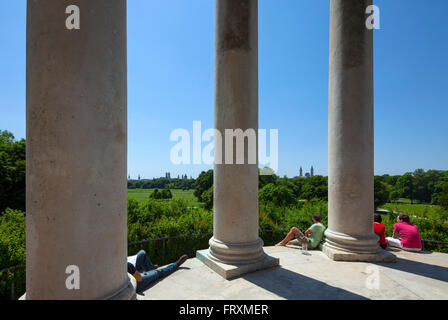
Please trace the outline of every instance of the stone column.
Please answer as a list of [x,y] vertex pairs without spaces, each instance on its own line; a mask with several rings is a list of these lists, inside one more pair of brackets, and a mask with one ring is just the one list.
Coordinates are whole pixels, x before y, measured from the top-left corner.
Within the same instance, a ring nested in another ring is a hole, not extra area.
[[[214,235],[210,240],[210,248],[207,253],[198,252],[198,257],[225,278],[230,278],[251,271],[277,265],[279,260],[268,257],[263,250],[263,241],[259,238],[258,221],[258,158],[257,153],[258,121],[258,0],[216,0],[215,46],[215,129],[222,134],[222,153],[215,151],[214,180]],[[226,133],[229,129],[233,131],[239,129],[247,135],[244,145],[244,164],[237,164],[237,138],[226,138]],[[233,148],[224,148],[233,141]],[[234,158],[230,165],[226,159]],[[215,148],[219,147],[215,138]],[[253,148],[249,150],[250,142]],[[234,153],[232,158],[230,152]]]
[[[129,278],[126,265],[127,247],[127,187],[126,183],[127,161],[126,4],[126,0],[28,0],[27,18],[27,230],[26,299],[129,299],[135,297],[135,280]],[[66,8],[70,4],[80,8],[80,29],[67,30],[66,25]],[[70,290],[76,283],[77,267],[79,271],[79,289]]]
[[365,22],[367,18],[366,7],[372,4],[372,0],[332,0],[330,16],[330,59],[329,82],[329,203],[328,228],[325,233],[326,237],[324,252],[331,258],[335,260],[370,261],[381,261],[393,259],[393,255],[387,253],[378,247],[378,238],[373,231],[374,199],[374,140],[373,113],[374,109],[373,96],[373,30],[367,29]]

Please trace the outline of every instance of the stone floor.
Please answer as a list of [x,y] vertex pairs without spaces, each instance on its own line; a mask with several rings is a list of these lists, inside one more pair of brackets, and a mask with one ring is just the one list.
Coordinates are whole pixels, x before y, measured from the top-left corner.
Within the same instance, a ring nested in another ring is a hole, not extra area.
[[310,255],[304,255],[299,247],[290,247],[265,247],[265,252],[280,259],[280,266],[244,275],[240,277],[229,281],[222,278],[197,259],[190,259],[174,274],[156,283],[146,291],[144,296],[138,295],[138,300],[199,300],[203,299],[216,300],[231,299],[235,300],[282,299],[297,300],[320,299],[332,300],[349,299],[448,299],[448,254],[426,252],[422,253],[413,253],[396,250],[397,263],[382,263],[336,262],[329,259],[320,251],[309,251]]

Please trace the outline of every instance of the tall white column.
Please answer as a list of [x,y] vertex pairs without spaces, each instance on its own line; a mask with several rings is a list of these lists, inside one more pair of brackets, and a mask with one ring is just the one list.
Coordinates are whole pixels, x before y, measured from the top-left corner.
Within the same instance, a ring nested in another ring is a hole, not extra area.
[[378,246],[378,238],[373,231],[374,199],[374,138],[373,113],[374,109],[373,94],[373,31],[366,27],[366,8],[372,4],[372,0],[331,0],[330,25],[330,60],[329,83],[329,199],[328,228],[325,233],[326,239],[324,250],[328,256],[336,260],[374,261],[393,259],[394,255],[389,255]]
[[[135,297],[135,280],[129,278],[126,265],[127,247],[127,187],[126,183],[127,163],[127,94],[126,65],[126,0],[28,0],[27,23],[27,234],[26,299],[129,299]],[[80,11],[80,29],[67,30],[66,25],[66,9],[67,5],[77,5]],[[77,269],[79,270],[79,288],[76,287]]]
[[[258,131],[258,0],[216,0],[215,44],[215,129],[221,133],[223,150],[221,154],[215,150],[214,183],[214,234],[210,241],[210,248],[206,257],[199,257],[227,279],[247,272],[279,264],[277,259],[267,257],[263,250],[263,241],[259,238],[258,221],[258,158],[256,150]],[[233,148],[226,150],[226,129],[240,129],[250,135],[254,145],[255,163],[250,164],[249,138],[245,141],[244,164],[236,164],[236,139],[233,139]],[[233,152],[233,164],[226,163],[226,156],[228,152]]]

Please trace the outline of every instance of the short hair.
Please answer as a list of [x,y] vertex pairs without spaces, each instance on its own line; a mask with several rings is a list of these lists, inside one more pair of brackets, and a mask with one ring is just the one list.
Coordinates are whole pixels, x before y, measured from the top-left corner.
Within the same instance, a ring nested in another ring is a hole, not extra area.
[[374,214],[374,222],[380,223],[382,222],[382,218],[380,214]]
[[314,213],[313,216],[313,220],[317,221],[318,222],[322,221],[321,220],[321,217],[319,213]]
[[401,213],[399,215],[399,219],[404,222],[410,222],[410,219],[408,215]]

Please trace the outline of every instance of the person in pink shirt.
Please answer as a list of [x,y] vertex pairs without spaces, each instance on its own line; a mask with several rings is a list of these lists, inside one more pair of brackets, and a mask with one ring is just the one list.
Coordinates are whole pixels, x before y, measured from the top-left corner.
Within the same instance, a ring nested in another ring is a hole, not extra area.
[[422,248],[420,235],[417,226],[411,223],[408,215],[400,213],[397,218],[397,222],[393,228],[393,237],[386,237],[389,246],[397,247],[409,251],[421,251]]

